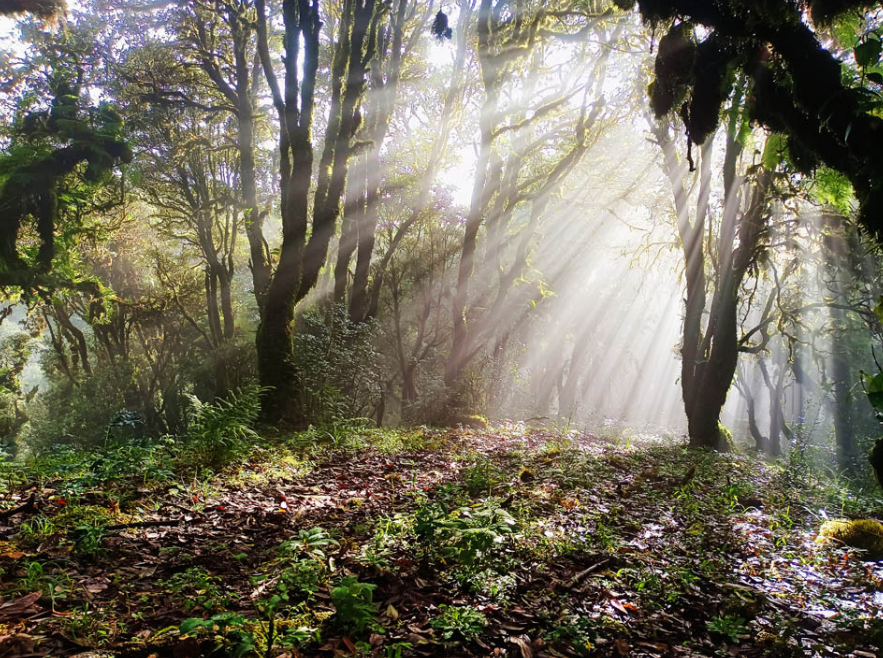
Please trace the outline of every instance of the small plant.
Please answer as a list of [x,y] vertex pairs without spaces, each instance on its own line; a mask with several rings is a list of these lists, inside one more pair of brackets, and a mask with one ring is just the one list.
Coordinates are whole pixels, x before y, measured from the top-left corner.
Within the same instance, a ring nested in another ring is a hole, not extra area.
[[345,576],[331,591],[331,597],[336,610],[336,623],[343,629],[354,631],[358,634],[363,634],[367,629],[376,632],[383,632],[383,628],[376,620],[377,605],[373,602],[373,592],[377,585],[359,582],[355,576]]
[[326,558],[325,550],[329,547],[334,546],[340,546],[338,542],[329,536],[326,530],[319,527],[308,529],[300,529],[298,539],[284,542],[279,546],[279,551],[281,555],[295,555],[299,553],[305,554],[318,561],[324,561]]
[[479,593],[502,605],[510,603],[509,595],[516,585],[516,580],[512,575],[499,573],[491,568],[477,573],[467,570],[458,574],[458,579],[463,587],[474,593]]
[[213,468],[221,466],[243,451],[248,442],[256,440],[258,436],[253,429],[260,412],[260,397],[264,389],[254,385],[232,391],[227,398],[216,400],[210,403],[203,402],[193,395],[189,396],[190,406],[186,437],[188,449],[196,464],[203,464]]
[[221,610],[229,605],[232,599],[231,595],[225,593],[220,585],[221,579],[208,573],[204,569],[197,567],[191,567],[185,571],[177,573],[164,581],[159,581],[160,585],[166,587],[173,593],[183,600],[184,609],[188,612],[200,608],[210,611]]
[[461,507],[448,513],[445,507],[439,504],[433,505],[427,503],[418,508],[414,517],[414,531],[418,541],[422,544],[427,555],[437,550],[446,561],[452,561],[469,568],[479,567],[485,563],[492,553],[491,548],[503,543],[505,536],[512,533],[517,521],[495,501],[487,501],[482,504],[470,507]]
[[55,535],[57,531],[53,522],[50,518],[39,514],[29,521],[23,523],[19,526],[18,533],[18,538],[21,543],[27,546],[36,546]]
[[447,645],[458,641],[470,642],[479,636],[487,624],[487,620],[484,614],[470,607],[443,605],[439,606],[440,615],[431,621],[430,625]]
[[555,627],[545,636],[545,640],[552,644],[560,643],[569,647],[574,654],[587,657],[593,654],[595,642],[600,634],[611,635],[628,636],[628,629],[622,623],[607,615],[596,617],[574,614],[555,621]]
[[82,608],[74,610],[65,617],[63,623],[67,635],[80,644],[87,646],[101,647],[113,644],[119,637],[127,632],[126,624],[109,615],[99,608],[91,609],[87,602]]
[[385,658],[402,658],[403,652],[405,650],[413,647],[412,643],[404,642],[399,642],[392,644],[385,647]]
[[74,552],[81,556],[91,558],[96,558],[102,555],[105,551],[102,541],[109,534],[106,528],[103,524],[97,523],[87,523],[76,526],[73,534],[74,540],[74,544],[73,548]]
[[493,463],[488,459],[484,458],[463,470],[463,484],[472,496],[485,495],[490,495],[494,486],[497,482],[496,478],[492,469]]
[[179,628],[181,634],[197,636],[201,633],[209,633],[216,637],[218,641],[215,651],[221,651],[235,658],[240,658],[255,652],[255,636],[248,627],[245,618],[238,614],[232,613],[220,613],[208,619],[192,618],[184,620]]
[[72,579],[63,569],[59,569],[54,563],[48,562],[44,564],[37,561],[30,561],[25,568],[24,576],[19,582],[19,590],[24,593],[40,591],[51,601],[52,609],[55,609],[56,602],[67,598],[72,591],[73,583]]
[[740,617],[733,615],[727,614],[725,615],[720,615],[706,622],[707,629],[711,634],[727,640],[734,644],[740,642],[740,636],[745,635],[748,631],[745,625],[745,620]]
[[279,583],[276,588],[284,588],[287,593],[299,593],[309,598],[319,589],[320,581],[325,569],[324,564],[308,558],[294,561],[279,574]]
[[443,528],[448,536],[447,541],[442,549],[442,555],[448,559],[452,559],[467,567],[473,567],[484,561],[491,554],[491,549],[504,541],[504,536],[511,533],[516,523],[515,519],[504,509],[494,504],[486,504],[476,508],[465,507],[454,511],[443,524]]

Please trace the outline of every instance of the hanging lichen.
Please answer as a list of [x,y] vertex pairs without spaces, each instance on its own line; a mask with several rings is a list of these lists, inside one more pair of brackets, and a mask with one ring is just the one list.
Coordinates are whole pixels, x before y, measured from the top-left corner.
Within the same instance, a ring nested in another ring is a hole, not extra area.
[[655,66],[655,80],[649,87],[651,109],[658,118],[667,114],[682,101],[686,94],[690,83],[696,54],[696,45],[693,39],[690,26],[682,23],[674,26],[660,41]]

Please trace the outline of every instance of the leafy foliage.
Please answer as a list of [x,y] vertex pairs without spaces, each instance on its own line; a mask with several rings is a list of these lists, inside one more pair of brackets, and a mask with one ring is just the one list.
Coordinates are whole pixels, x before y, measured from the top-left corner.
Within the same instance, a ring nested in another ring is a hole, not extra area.
[[[50,88],[53,95],[49,109],[32,111],[21,117],[9,148],[0,159],[0,216],[2,220],[2,239],[0,243],[0,285],[17,288],[28,298],[39,290],[50,290],[55,286],[76,284],[76,280],[66,278],[74,272],[63,269],[58,279],[47,277],[58,258],[67,259],[67,253],[57,251],[57,246],[69,247],[68,237],[86,229],[80,209],[110,181],[114,166],[132,161],[132,151],[124,141],[122,117],[110,104],[103,103],[97,107],[83,106],[80,85],[65,78],[63,74],[51,80]],[[37,244],[20,243],[22,228],[30,221],[38,238]],[[56,235],[57,228],[63,230],[60,240]]]
[[360,582],[356,576],[345,576],[331,589],[331,598],[336,610],[336,621],[339,626],[346,631],[360,635],[369,630],[376,632],[383,630],[376,620],[377,607],[373,600],[373,593],[376,588],[374,584]]
[[374,330],[371,324],[359,324],[350,322],[345,308],[338,306],[333,308],[330,320],[317,311],[304,313],[301,330],[294,337],[294,366],[297,382],[297,399],[292,401],[301,417],[319,426],[330,425],[348,418],[360,418],[371,407],[380,389],[379,356],[372,342]]
[[192,453],[195,464],[218,467],[241,453],[248,441],[256,439],[257,435],[253,429],[260,413],[260,398],[262,390],[259,386],[254,385],[232,391],[226,397],[209,403],[202,402],[194,395],[189,396],[190,404],[188,421],[185,439],[188,450]]
[[470,642],[480,635],[487,624],[487,619],[484,614],[470,607],[447,605],[440,605],[440,614],[430,624],[444,642],[449,643],[455,640]]

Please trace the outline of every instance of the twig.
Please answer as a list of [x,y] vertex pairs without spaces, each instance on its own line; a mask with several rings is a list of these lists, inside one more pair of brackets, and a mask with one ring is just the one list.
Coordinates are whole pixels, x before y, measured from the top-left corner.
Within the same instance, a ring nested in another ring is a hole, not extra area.
[[588,575],[609,563],[610,559],[605,559],[574,575],[569,584],[569,587],[573,587],[581,582]]
[[183,517],[175,519],[171,519],[151,521],[141,521],[107,526],[106,530],[111,531],[135,528],[145,528],[160,527],[178,525],[184,521]]
[[5,521],[15,515],[20,514],[28,513],[36,511],[36,496],[35,492],[32,492],[27,502],[15,508],[0,513],[0,521]]

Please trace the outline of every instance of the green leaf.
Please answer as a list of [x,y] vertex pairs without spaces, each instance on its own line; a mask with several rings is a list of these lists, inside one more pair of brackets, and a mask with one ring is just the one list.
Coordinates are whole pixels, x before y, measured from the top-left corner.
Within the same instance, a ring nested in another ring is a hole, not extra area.
[[883,85],[883,74],[876,72],[871,72],[866,75],[867,79],[872,82],[876,84]]
[[213,626],[213,622],[199,618],[191,618],[183,621],[180,625],[179,629],[182,634],[188,634],[200,628],[210,628]]
[[883,51],[883,42],[875,38],[869,38],[855,47],[854,52],[855,61],[858,66],[863,68],[877,63],[880,59],[881,51]]
[[877,302],[873,310],[874,313],[880,322],[883,323],[883,295],[878,297]]
[[769,171],[774,171],[781,161],[787,148],[787,139],[784,135],[773,133],[766,140],[762,157],[763,167]]
[[873,376],[867,373],[862,373],[866,393],[868,397],[869,401],[876,411],[883,411],[883,371]]

